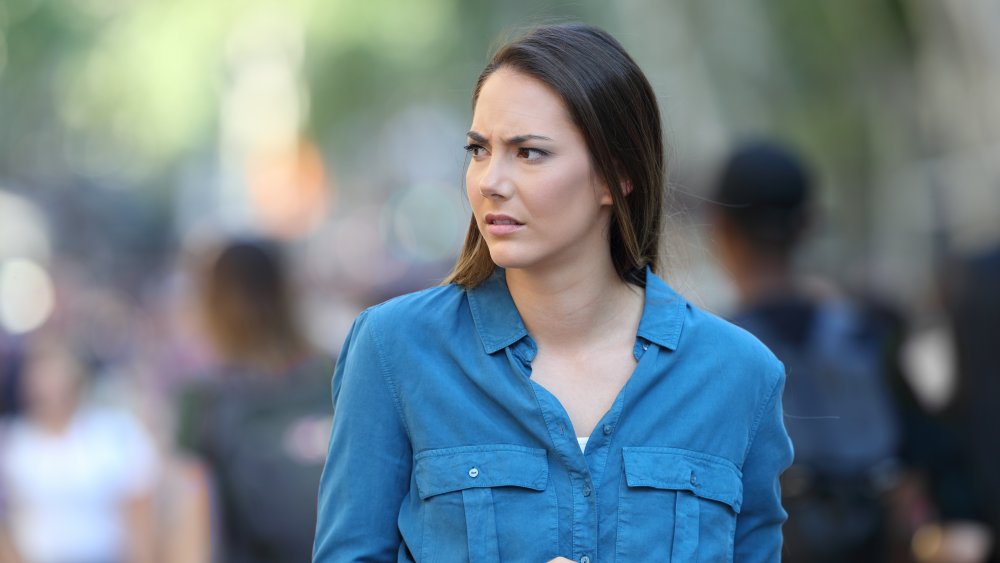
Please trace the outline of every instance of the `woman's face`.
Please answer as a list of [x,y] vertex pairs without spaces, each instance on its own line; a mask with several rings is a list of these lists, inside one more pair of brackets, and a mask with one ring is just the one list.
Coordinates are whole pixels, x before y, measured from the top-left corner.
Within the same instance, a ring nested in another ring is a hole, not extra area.
[[471,130],[468,134],[470,159],[466,177],[467,192],[475,219],[495,264],[505,268],[528,269],[551,269],[587,261],[609,260],[610,253],[607,235],[612,202],[608,187],[595,175],[584,138],[573,123],[561,98],[544,83],[515,71],[502,67],[489,76],[481,89],[475,108]]
[[24,389],[26,402],[29,412],[40,415],[65,415],[73,412],[80,392],[83,379],[82,368],[72,356],[53,346],[31,351],[24,367]]

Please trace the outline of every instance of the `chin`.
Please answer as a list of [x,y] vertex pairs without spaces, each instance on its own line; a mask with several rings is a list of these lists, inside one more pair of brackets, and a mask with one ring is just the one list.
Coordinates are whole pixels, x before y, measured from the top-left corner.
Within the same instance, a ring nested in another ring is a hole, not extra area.
[[516,269],[529,267],[534,262],[527,260],[523,256],[519,256],[515,253],[492,247],[490,247],[490,256],[492,260],[498,267],[506,269]]

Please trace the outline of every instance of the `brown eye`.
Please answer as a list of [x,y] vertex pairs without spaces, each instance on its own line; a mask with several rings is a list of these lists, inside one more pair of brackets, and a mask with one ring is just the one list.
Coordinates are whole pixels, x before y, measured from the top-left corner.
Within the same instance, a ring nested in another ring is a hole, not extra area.
[[536,161],[548,156],[548,152],[536,148],[520,147],[517,152],[517,156],[528,161]]
[[476,144],[467,144],[464,148],[470,155],[474,157],[478,157],[483,156],[486,152],[484,147],[480,145]]

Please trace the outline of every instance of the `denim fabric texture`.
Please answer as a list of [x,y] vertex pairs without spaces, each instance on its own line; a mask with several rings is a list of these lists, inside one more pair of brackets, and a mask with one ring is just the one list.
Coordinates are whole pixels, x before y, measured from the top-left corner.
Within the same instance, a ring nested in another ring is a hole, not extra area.
[[545,562],[559,555],[583,563],[626,562],[779,561],[785,512],[780,504],[779,475],[792,461],[792,448],[782,420],[783,365],[757,340],[745,331],[691,305],[654,274],[647,272],[644,309],[635,341],[636,369],[581,451],[568,415],[555,396],[531,380],[531,363],[536,350],[507,289],[504,272],[500,268],[490,279],[469,290],[451,284],[400,297],[366,310],[357,318],[345,343],[333,377],[334,426],[320,490],[314,561]]

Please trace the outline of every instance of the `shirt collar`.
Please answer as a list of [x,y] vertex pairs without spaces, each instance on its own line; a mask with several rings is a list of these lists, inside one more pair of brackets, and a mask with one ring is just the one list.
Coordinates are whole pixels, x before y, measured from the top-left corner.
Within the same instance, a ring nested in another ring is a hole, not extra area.
[[507,287],[504,269],[497,267],[489,278],[472,288],[467,289],[467,295],[474,322],[487,354],[491,354],[516,342],[528,334]]
[[645,305],[636,336],[638,336],[671,350],[676,350],[679,342],[687,312],[687,301],[647,267],[646,272]]
[[[476,328],[487,354],[491,354],[513,344],[528,335],[527,331],[507,287],[504,269],[496,268],[489,278],[472,288],[467,289],[468,300]],[[647,268],[644,309],[636,335],[671,350],[677,349],[686,313],[687,301]]]

